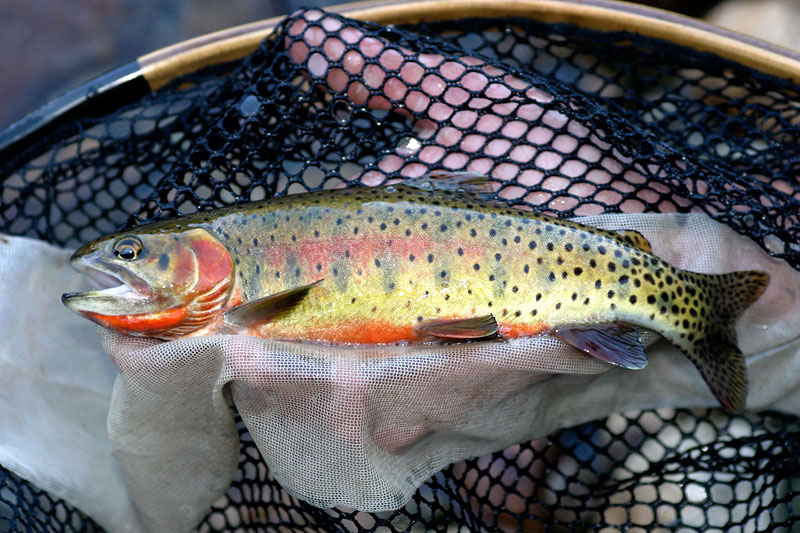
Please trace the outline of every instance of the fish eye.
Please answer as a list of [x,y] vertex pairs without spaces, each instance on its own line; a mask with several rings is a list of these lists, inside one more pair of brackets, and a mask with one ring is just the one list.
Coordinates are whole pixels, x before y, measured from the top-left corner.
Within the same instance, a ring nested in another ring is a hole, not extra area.
[[139,239],[134,237],[126,237],[119,240],[114,246],[114,254],[119,258],[125,261],[132,261],[136,259],[143,249],[143,245]]

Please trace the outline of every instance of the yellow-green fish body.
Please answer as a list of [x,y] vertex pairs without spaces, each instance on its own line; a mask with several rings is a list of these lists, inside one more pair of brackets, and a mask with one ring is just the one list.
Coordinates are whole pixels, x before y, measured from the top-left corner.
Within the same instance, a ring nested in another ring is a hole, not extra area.
[[[465,176],[448,180],[420,179],[390,186],[317,192],[190,215],[176,220],[144,226],[89,244],[75,253],[75,263],[96,264],[98,257],[134,271],[143,280],[170,278],[174,287],[203,286],[202,294],[167,297],[168,305],[139,306],[138,311],[108,302],[99,310],[86,295],[65,295],[69,306],[101,324],[130,333],[164,338],[220,332],[240,332],[272,338],[333,343],[388,343],[476,339],[497,335],[508,338],[550,333],[599,358],[633,369],[647,364],[636,330],[643,327],[660,333],[692,359],[721,403],[730,411],[742,410],[747,387],[743,358],[736,345],[734,323],[739,314],[761,294],[769,280],[762,271],[707,275],[678,270],[651,253],[647,241],[634,231],[611,232],[507,207],[488,198],[485,182]],[[135,261],[125,260],[113,251],[126,238],[141,243]],[[146,270],[133,267],[149,255],[151,264]],[[146,316],[147,320],[131,328],[126,325]],[[170,290],[168,282],[158,281],[152,284]],[[199,273],[187,274],[195,263]]]

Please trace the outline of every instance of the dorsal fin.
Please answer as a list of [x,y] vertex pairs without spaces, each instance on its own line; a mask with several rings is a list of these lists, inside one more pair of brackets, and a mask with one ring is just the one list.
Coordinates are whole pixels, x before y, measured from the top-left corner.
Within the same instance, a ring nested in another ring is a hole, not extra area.
[[622,240],[627,244],[633,247],[648,253],[652,253],[652,248],[650,242],[639,232],[634,230],[627,229],[618,231],[622,236]]
[[323,280],[319,280],[310,284],[285,290],[235,307],[227,311],[224,315],[225,323],[236,326],[245,327],[251,327],[268,322],[281,314],[290,310],[298,304],[308,293],[311,288]]
[[496,194],[491,186],[491,182],[487,176],[471,172],[452,172],[437,170],[417,178],[410,178],[403,181],[402,185],[416,188],[421,190],[454,192],[472,194],[477,196],[483,200],[492,200],[496,199]]

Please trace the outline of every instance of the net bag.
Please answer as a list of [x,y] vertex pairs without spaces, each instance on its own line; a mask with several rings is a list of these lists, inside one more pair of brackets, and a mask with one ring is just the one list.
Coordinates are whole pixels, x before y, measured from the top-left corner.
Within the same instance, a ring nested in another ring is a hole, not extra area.
[[[145,529],[366,531],[483,530],[793,530],[798,517],[797,385],[798,193],[793,171],[797,129],[795,85],[711,55],[627,33],[606,33],[515,18],[484,18],[387,28],[309,9],[292,15],[246,60],[202,70],[113,112],[69,121],[3,161],[2,230],[10,235],[4,242],[6,295],[33,278],[43,282],[24,295],[37,312],[75,279],[65,266],[66,252],[30,238],[68,248],[121,227],[233,203],[338,186],[369,186],[438,169],[475,171],[488,175],[507,204],[580,219],[597,227],[635,229],[647,236],[660,257],[682,268],[709,272],[761,267],[773,276],[768,294],[739,323],[741,348],[748,356],[751,390],[747,415],[731,416],[719,411],[689,363],[662,342],[650,346],[648,369],[635,373],[611,370],[548,339],[535,347],[450,347],[403,355],[406,366],[417,356],[416,371],[401,375],[386,351],[366,365],[350,351],[317,353],[255,339],[201,338],[162,344],[103,332],[104,355],[90,326],[54,312],[49,328],[75,331],[68,344],[43,340],[30,353],[66,352],[93,364],[97,411],[74,416],[86,430],[79,447],[98,451],[94,463],[51,470],[42,458],[54,450],[16,442],[0,454],[5,482],[0,503],[7,529],[101,529]],[[83,377],[64,364],[48,395],[28,392],[26,405],[54,408]],[[4,305],[9,347],[25,343],[26,314]],[[25,371],[6,385],[8,405],[41,376]],[[37,421],[14,434],[31,435],[56,421]],[[401,376],[418,376],[413,385],[392,388]],[[111,398],[112,361],[120,373]],[[108,421],[109,441],[96,420]]]

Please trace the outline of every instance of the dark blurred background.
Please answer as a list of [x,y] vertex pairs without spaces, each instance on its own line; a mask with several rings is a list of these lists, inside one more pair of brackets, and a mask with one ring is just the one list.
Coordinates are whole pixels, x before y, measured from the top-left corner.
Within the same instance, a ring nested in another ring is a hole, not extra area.
[[[103,72],[128,62],[143,54],[186,39],[236,25],[287,13],[301,6],[320,6],[340,3],[323,0],[0,0],[0,130],[57,95],[86,81]],[[724,0],[728,3],[744,6],[744,14],[740,19],[756,28],[745,32],[755,34],[758,27],[768,27],[767,39],[777,34],[775,24],[787,25],[789,35],[794,35],[800,0]],[[642,3],[698,17],[717,16],[710,10],[716,7],[718,13],[720,0],[649,0]],[[779,13],[772,23],[760,21],[769,5],[780,4],[796,15],[792,21]],[[736,26],[738,18],[733,21],[721,20],[722,25]],[[747,6],[752,4],[751,15],[747,11]]]

